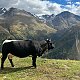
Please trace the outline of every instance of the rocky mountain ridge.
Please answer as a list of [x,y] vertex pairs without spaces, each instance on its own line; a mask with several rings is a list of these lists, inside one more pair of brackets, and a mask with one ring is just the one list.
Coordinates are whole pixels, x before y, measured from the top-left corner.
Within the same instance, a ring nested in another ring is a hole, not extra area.
[[[42,18],[44,19],[47,24],[51,24],[53,28],[57,29],[57,30],[61,30],[66,28],[69,28],[77,24],[80,23],[80,16],[76,15],[72,13],[71,12],[65,11],[60,13],[61,13],[52,17],[51,17],[52,15],[48,15],[46,16],[46,15],[42,15]],[[53,14],[54,15],[54,14]],[[48,17],[47,17],[48,16]]]

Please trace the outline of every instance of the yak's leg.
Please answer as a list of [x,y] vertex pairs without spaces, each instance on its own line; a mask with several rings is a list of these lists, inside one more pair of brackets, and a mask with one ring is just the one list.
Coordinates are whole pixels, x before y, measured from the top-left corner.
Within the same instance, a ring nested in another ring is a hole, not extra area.
[[36,69],[36,60],[37,56],[32,56],[32,64]]
[[1,69],[5,68],[4,67],[4,61],[6,60],[7,56],[7,54],[3,54],[5,55],[2,55],[1,62]]
[[8,58],[10,62],[12,67],[14,67],[14,65],[12,59],[13,55],[12,54],[8,54]]

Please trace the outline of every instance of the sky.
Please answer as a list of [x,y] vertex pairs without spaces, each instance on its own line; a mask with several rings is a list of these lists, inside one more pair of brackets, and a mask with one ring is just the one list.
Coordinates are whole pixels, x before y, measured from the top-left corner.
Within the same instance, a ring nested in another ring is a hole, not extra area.
[[77,15],[80,15],[80,0],[0,0],[0,7],[3,7],[9,9],[7,8],[13,7],[26,10],[27,11],[32,13],[33,14],[39,15],[48,14],[48,15],[53,14],[57,15],[58,14],[64,11],[68,11],[73,13]]

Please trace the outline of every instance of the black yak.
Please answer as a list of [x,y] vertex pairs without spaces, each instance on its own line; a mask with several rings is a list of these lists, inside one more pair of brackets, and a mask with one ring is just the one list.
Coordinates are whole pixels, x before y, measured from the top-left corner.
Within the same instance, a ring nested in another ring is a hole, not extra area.
[[[4,61],[6,60],[7,56],[9,53],[15,56],[22,58],[26,57],[30,55],[32,55],[32,64],[36,69],[36,60],[37,56],[42,56],[43,53],[48,49],[49,50],[54,48],[54,46],[52,42],[50,41],[52,40],[47,40],[49,39],[41,41],[31,40],[5,40],[3,43],[2,48],[2,52],[1,65],[1,69],[5,68],[4,67]],[[12,61],[12,58],[8,58],[10,62],[12,67],[14,67],[14,65]]]

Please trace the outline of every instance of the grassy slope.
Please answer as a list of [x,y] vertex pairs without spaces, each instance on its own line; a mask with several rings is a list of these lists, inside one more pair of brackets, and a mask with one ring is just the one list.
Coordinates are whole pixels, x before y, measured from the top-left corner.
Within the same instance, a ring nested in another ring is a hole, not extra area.
[[4,70],[0,70],[0,80],[80,80],[80,61],[64,60],[57,60],[47,59],[37,58],[37,67],[35,70],[33,67],[29,67],[31,66],[31,57],[24,58],[20,59],[21,58],[14,57],[13,59],[15,66],[15,68],[11,68],[11,66],[8,60],[8,58],[5,62],[5,68]]

